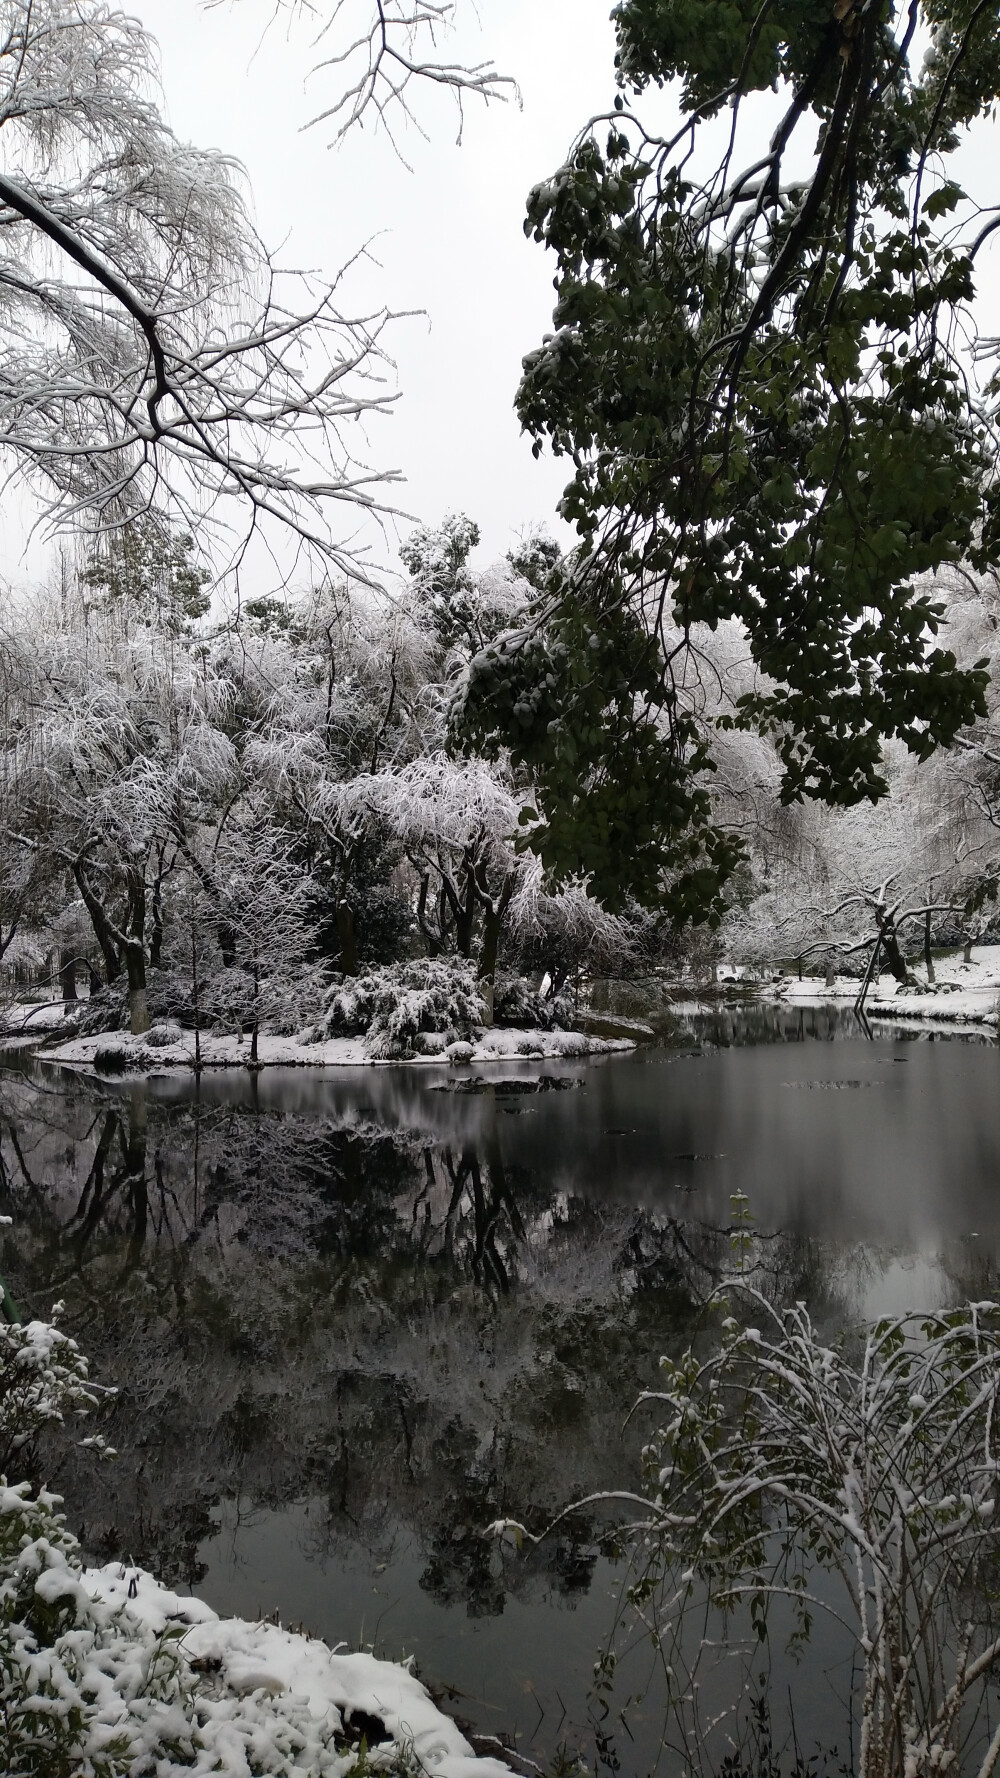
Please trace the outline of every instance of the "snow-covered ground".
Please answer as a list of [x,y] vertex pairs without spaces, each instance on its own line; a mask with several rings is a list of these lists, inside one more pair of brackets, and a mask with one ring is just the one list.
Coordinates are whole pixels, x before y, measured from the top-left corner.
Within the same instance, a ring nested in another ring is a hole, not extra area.
[[[191,1068],[195,1065],[194,1033],[176,1034],[171,1042],[162,1040],[171,1034],[159,1027],[146,1037],[135,1037],[123,1031],[72,1038],[43,1050],[46,1061],[89,1069],[114,1068],[146,1072]],[[493,1028],[469,1044],[453,1044],[438,1054],[413,1056],[405,1066],[427,1063],[475,1064],[501,1059],[566,1059],[635,1048],[634,1040],[596,1037],[580,1032]],[[316,1043],[261,1032],[258,1047],[259,1066],[343,1067],[400,1065],[373,1059],[363,1038],[332,1038]],[[200,1039],[201,1064],[213,1067],[247,1067],[250,1061],[250,1037],[203,1034]]]
[[4,1047],[15,1047],[37,1041],[39,1037],[58,1031],[68,1019],[73,1020],[73,1005],[60,1001],[16,1002],[0,1009],[0,1034]]
[[[156,1636],[181,1629],[183,1654],[197,1669],[218,1674],[218,1687],[247,1699],[258,1693],[261,1730],[266,1734],[271,1697],[303,1701],[315,1725],[316,1754],[340,1734],[344,1720],[359,1712],[384,1724],[393,1745],[412,1754],[415,1768],[434,1778],[511,1778],[511,1767],[493,1758],[477,1756],[452,1719],[445,1715],[406,1666],[381,1660],[369,1654],[333,1651],[324,1643],[268,1622],[222,1619],[200,1600],[171,1592],[142,1570],[119,1564],[84,1571],[80,1582],[90,1597],[127,1612]],[[312,1769],[310,1758],[302,1756],[303,1773]],[[369,1728],[369,1749],[375,1737]]]
[[[935,982],[928,985],[923,964],[911,966],[917,985],[904,987],[888,974],[883,974],[866,998],[865,1009],[869,1017],[888,1016],[894,1019],[913,1019],[995,1027],[1000,1023],[1000,945],[975,946],[970,964],[963,963],[961,952],[935,960]],[[855,1002],[861,985],[858,980],[839,976],[831,987],[825,986],[823,978],[806,976],[801,982],[788,976],[759,988],[761,999],[790,1003],[826,1001]]]

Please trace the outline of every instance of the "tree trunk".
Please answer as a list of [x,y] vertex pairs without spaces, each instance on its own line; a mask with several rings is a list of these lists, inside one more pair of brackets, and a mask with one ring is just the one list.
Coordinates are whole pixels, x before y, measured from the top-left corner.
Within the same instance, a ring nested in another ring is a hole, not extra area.
[[128,874],[129,937],[124,948],[129,995],[130,1028],[133,1035],[143,1035],[150,1027],[147,993],[145,943],[146,886],[144,872],[133,869]]
[[460,900],[453,891],[450,897],[455,919],[456,946],[460,956],[467,959],[471,958],[475,925],[476,893],[474,877],[470,868],[466,873],[465,893],[464,900]]
[[482,942],[478,966],[478,982],[485,1009],[485,1023],[492,1027],[494,1019],[495,982],[498,948],[503,915],[488,907],[484,916]]
[[879,932],[887,964],[892,974],[902,986],[908,982],[908,972],[899,945],[896,929],[890,922]]
[[925,913],[924,946],[924,951],[926,974],[928,984],[935,984],[935,975],[931,945],[931,930],[932,916],[929,910]]
[[343,974],[350,976],[357,976],[359,968],[359,961],[354,910],[346,900],[338,899],[335,912],[338,941],[340,949],[340,967]]
[[478,979],[486,1013],[486,1024],[492,1026],[494,1019],[495,980],[499,945],[505,915],[513,893],[513,877],[505,882],[495,903],[484,898],[483,931],[478,967]]
[[[198,970],[197,937],[194,903],[192,896],[191,917],[191,957],[192,979],[192,999],[194,1018],[194,1031],[195,1043],[194,1070],[197,1082],[202,1070],[201,1045],[200,987]],[[197,1185],[197,1171],[195,1177]]]
[[873,981],[877,981],[878,977],[881,946],[881,938],[877,937],[863,977],[862,984],[854,1004],[855,1013],[863,1020],[864,1016],[864,1006],[866,998]]
[[429,893],[429,875],[425,872],[421,877],[416,912],[417,923],[420,931],[426,942],[429,956],[434,957],[440,954],[442,948],[438,938],[434,933],[427,921],[426,912]]
[[148,1007],[145,957],[141,941],[130,940],[126,949],[125,961],[128,984],[130,1030],[133,1035],[142,1035],[150,1029],[150,1019]]
[[76,956],[74,951],[64,948],[60,950],[59,965],[59,978],[62,997],[64,1001],[74,1001],[78,998],[76,980]]
[[104,960],[107,985],[113,984],[121,973],[121,959],[104,908],[87,877],[83,862],[79,859],[72,867],[73,875],[87,910]]
[[972,960],[972,953],[973,939],[971,936],[967,936],[964,943],[963,956],[963,963],[967,964],[971,964]]
[[253,1068],[258,1065],[258,1048],[260,1021],[260,981],[259,970],[255,962],[253,970],[254,995],[251,1042],[249,1065]]

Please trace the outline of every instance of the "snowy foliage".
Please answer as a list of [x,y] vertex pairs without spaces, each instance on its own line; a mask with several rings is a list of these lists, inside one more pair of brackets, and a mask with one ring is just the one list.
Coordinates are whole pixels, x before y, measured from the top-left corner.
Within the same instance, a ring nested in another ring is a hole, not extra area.
[[285,1694],[272,1676],[218,1656],[198,1657],[186,1644],[192,1625],[211,1615],[195,1602],[160,1595],[172,1610],[165,1623],[150,1625],[144,1595],[160,1591],[144,1576],[121,1569],[121,1588],[84,1570],[78,1541],[68,1532],[55,1495],[0,1484],[0,1766],[20,1778],[167,1778],[223,1772],[244,1778],[342,1778],[350,1772],[375,1769],[400,1773],[419,1770],[403,1746],[384,1745],[371,1764],[332,1704],[319,1720],[303,1695]]
[[[960,1310],[888,1320],[827,1346],[801,1303],[783,1315],[751,1284],[749,1273],[726,1287],[729,1299],[758,1324],[747,1326],[728,1315],[719,1344],[703,1359],[694,1350],[661,1362],[663,1388],[639,1400],[660,1422],[645,1452],[646,1495],[628,1497],[625,1542],[634,1550],[638,1572],[629,1593],[633,1630],[649,1637],[669,1682],[674,1744],[684,1771],[698,1771],[712,1731],[699,1706],[713,1662],[743,1653],[750,1674],[774,1615],[790,1613],[792,1647],[807,1639],[818,1613],[848,1620],[857,1636],[859,1744],[853,1769],[859,1778],[922,1778],[951,1769],[987,1777],[1000,1753],[1000,1730],[987,1745],[979,1727],[989,1677],[1000,1658],[1000,1636],[985,1592],[998,1538],[996,1416],[1000,1398],[1000,1307],[984,1302]],[[738,1223],[733,1245],[743,1262],[752,1255],[752,1237]],[[723,1615],[727,1633],[719,1642],[705,1606]],[[732,1672],[725,1688],[735,1701],[744,1691]],[[817,1568],[829,1571],[838,1592],[817,1583]]]
[[626,975],[643,954],[643,935],[639,919],[610,914],[590,893],[586,884],[573,880],[557,888],[547,884],[537,858],[523,860],[509,911],[509,932],[504,952],[506,964],[540,976],[547,974],[557,993],[575,970],[594,976]]
[[560,1028],[571,1028],[574,1020],[574,1009],[571,997],[564,994],[546,996],[529,984],[523,977],[500,975],[497,980],[494,998],[494,1018],[497,1025],[547,1031]]
[[413,1054],[420,1035],[442,1034],[459,1042],[484,1021],[484,1009],[472,965],[462,958],[423,959],[368,970],[354,978],[344,979],[329,990],[322,1020],[313,1034],[316,1041],[335,1036],[365,1034],[369,1051],[376,1058],[393,1058]]
[[84,1415],[99,1402],[100,1394],[89,1381],[88,1364],[75,1342],[54,1324],[59,1312],[60,1304],[53,1311],[53,1322],[10,1323],[0,1319],[0,1474],[9,1473],[13,1460],[23,1469],[30,1462],[39,1435],[46,1427],[72,1416]]

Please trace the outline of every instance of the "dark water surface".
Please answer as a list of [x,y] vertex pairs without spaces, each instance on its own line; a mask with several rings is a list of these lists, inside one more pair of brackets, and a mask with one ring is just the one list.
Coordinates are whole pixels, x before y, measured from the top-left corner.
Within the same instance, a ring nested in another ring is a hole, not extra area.
[[[228,1612],[272,1612],[329,1639],[416,1658],[420,1673],[478,1732],[515,1735],[522,1751],[549,1762],[560,1746],[589,1748],[587,1685],[622,1582],[616,1566],[597,1552],[597,1520],[587,1515],[528,1557],[498,1551],[481,1532],[504,1515],[540,1527],[571,1495],[636,1484],[643,1424],[622,1425],[638,1392],[655,1385],[658,1354],[680,1351],[731,1255],[732,1193],[748,1194],[769,1289],[808,1303],[822,1324],[995,1293],[1000,1222],[1000,1053],[991,1041],[929,1040],[890,1030],[866,1043],[848,1015],[828,1009],[692,1016],[673,1045],[575,1064],[498,1063],[480,1069],[276,1070],[153,1080],[97,1082],[9,1058],[0,1079],[0,1210],[14,1216],[0,1267],[24,1310],[44,1315],[58,1297],[99,1378],[121,1389],[104,1429],[122,1455],[96,1473],[70,1443],[51,1455],[72,1522],[95,1557],[128,1556]],[[807,1741],[842,1738],[844,1677],[830,1648],[802,1730]],[[618,1749],[625,1773],[651,1770],[659,1734],[653,1704],[632,1710],[633,1741]]]

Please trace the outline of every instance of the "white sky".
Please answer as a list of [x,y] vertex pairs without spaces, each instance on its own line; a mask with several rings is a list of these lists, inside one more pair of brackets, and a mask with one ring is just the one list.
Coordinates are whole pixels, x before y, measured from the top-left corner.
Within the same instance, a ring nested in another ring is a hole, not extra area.
[[[351,278],[360,299],[398,311],[423,309],[427,316],[396,323],[391,339],[402,395],[391,417],[371,423],[369,461],[405,473],[406,485],[390,491],[392,502],[430,524],[452,509],[466,511],[483,529],[483,562],[504,553],[524,526],[542,522],[568,543],[571,534],[555,519],[555,505],[571,470],[565,462],[536,461],[511,409],[523,354],[538,343],[552,320],[554,257],[522,235],[527,190],[561,164],[571,140],[593,111],[607,109],[615,95],[610,0],[489,0],[478,32],[474,14],[440,46],[449,60],[480,61],[487,55],[519,81],[524,107],[467,101],[463,145],[455,146],[458,118],[452,97],[425,89],[414,96],[429,142],[411,130],[403,142],[411,173],[371,129],[331,149],[331,126],[302,127],[338,90],[336,69],[307,78],[316,57],[307,20],[291,31],[274,22],[274,0],[235,0],[206,11],[200,0],[131,0],[131,7],[160,43],[167,119],[178,135],[237,156],[247,169],[261,235],[286,263],[333,274],[371,237],[379,265]],[[347,0],[340,36],[369,12],[368,0]]]

